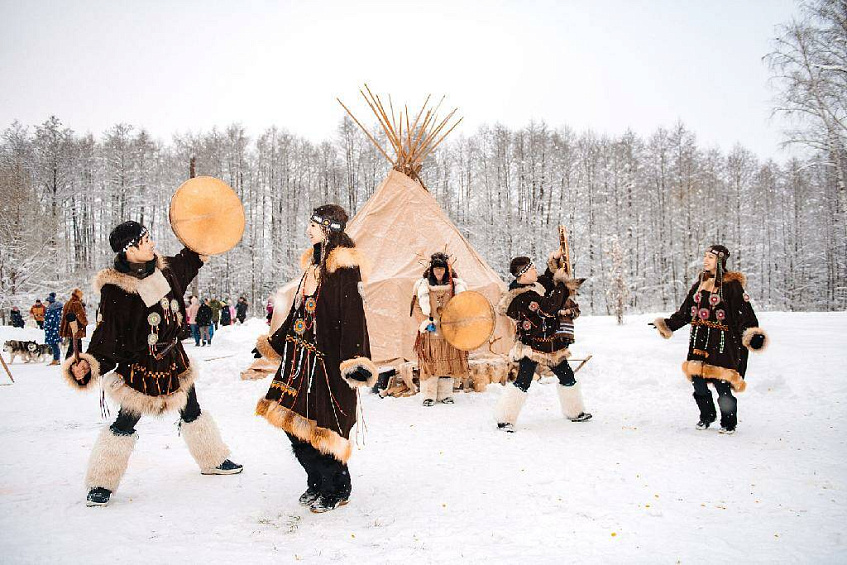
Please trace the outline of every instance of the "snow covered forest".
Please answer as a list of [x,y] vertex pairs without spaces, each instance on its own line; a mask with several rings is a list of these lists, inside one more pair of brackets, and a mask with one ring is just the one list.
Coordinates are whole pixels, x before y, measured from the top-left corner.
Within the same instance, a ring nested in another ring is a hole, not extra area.
[[[675,306],[696,275],[704,246],[719,242],[731,249],[730,267],[745,273],[758,308],[782,310],[834,310],[847,308],[847,28],[843,2],[821,1],[804,6],[804,18],[784,26],[764,62],[772,68],[776,113],[792,126],[785,139],[800,157],[764,160],[740,145],[725,151],[703,145],[683,123],[642,136],[629,131],[612,135],[537,122],[515,130],[496,124],[454,134],[423,167],[422,179],[451,218],[493,268],[505,277],[510,256],[532,255],[539,261],[557,245],[556,225],[569,227],[576,274],[590,279],[581,292],[584,312],[611,314],[617,297],[626,289],[626,312],[665,311]],[[90,274],[112,262],[108,232],[122,220],[136,219],[149,227],[161,250],[173,253],[179,248],[167,221],[170,196],[188,177],[192,160],[197,175],[212,175],[229,183],[242,198],[248,220],[241,245],[213,261],[200,275],[199,292],[233,297],[244,294],[257,309],[271,292],[294,274],[311,208],[334,201],[355,214],[385,176],[388,164],[349,118],[340,119],[335,137],[316,143],[273,125],[251,137],[239,123],[208,131],[175,134],[170,140],[154,140],[141,124],[119,123],[100,135],[79,131],[52,115],[40,124],[13,123],[3,130],[0,142],[0,306],[5,317],[10,306],[28,307],[33,298],[87,284]],[[409,215],[409,228],[427,230]]]

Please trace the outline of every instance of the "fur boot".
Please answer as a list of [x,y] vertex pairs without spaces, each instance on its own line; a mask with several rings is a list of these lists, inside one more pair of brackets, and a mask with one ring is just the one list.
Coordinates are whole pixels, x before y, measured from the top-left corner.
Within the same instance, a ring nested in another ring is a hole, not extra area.
[[581,387],[578,382],[570,386],[557,385],[557,389],[562,412],[563,416],[571,420],[575,420],[586,413],[581,391]]
[[100,487],[115,492],[127,468],[129,459],[138,438],[138,434],[126,435],[118,435],[112,432],[110,428],[106,427],[101,432],[96,441],[91,454],[85,481],[88,489]]
[[514,425],[525,403],[528,394],[512,384],[507,384],[498,401],[495,411],[495,418],[499,424],[509,424]]
[[206,412],[202,412],[197,419],[189,423],[182,421],[181,426],[181,434],[192,456],[200,467],[202,473],[207,474],[211,473],[229,457],[230,450],[222,440],[217,427],[212,417]]
[[428,400],[434,402],[438,395],[439,377],[430,377],[420,381],[420,390],[424,401]]
[[452,403],[452,399],[454,387],[454,379],[451,377],[439,377],[437,380],[437,401],[444,403]]

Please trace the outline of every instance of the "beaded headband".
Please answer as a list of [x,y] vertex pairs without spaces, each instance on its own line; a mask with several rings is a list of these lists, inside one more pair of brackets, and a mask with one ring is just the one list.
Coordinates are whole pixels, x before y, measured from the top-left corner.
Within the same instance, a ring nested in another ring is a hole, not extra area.
[[334,232],[339,232],[343,231],[344,225],[340,222],[328,218],[324,218],[316,214],[311,215],[311,221],[312,221],[320,225],[324,228]]
[[121,251],[125,253],[130,247],[137,245],[144,236],[148,234],[148,231],[146,227],[142,227],[142,229],[138,236],[134,238],[127,243]]
[[534,266],[535,265],[531,262],[530,262],[514,276],[517,278],[528,272],[528,270]]

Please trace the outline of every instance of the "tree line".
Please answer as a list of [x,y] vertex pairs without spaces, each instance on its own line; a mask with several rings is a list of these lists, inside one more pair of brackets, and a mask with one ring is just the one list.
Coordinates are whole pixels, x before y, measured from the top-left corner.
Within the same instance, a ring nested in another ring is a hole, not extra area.
[[[783,26],[766,61],[770,65],[778,100],[775,112],[785,115],[791,125],[785,142],[805,147],[805,156],[783,160],[761,159],[741,145],[726,151],[702,146],[682,122],[641,137],[630,130],[614,137],[535,121],[515,130],[496,123],[452,136],[424,163],[422,181],[471,243],[506,280],[510,257],[523,253],[539,261],[557,245],[556,226],[567,225],[576,275],[590,278],[581,292],[583,311],[609,315],[623,307],[628,312],[665,311],[675,306],[697,275],[704,248],[718,242],[731,249],[730,268],[747,274],[749,292],[761,310],[833,310],[847,306],[847,1],[823,0],[802,5],[802,18]],[[192,157],[198,174],[219,177],[235,188],[245,206],[247,226],[242,242],[231,252],[212,260],[200,273],[200,294],[246,298],[257,309],[273,290],[296,274],[310,209],[325,202],[338,202],[354,215],[381,182],[390,166],[349,118],[342,118],[333,137],[317,143],[273,126],[251,138],[240,124],[156,140],[143,127],[120,123],[98,136],[77,132],[53,115],[38,125],[10,124],[0,138],[0,307],[25,306],[50,291],[67,292],[113,261],[107,235],[115,225],[130,218],[143,222],[165,252],[179,249],[166,218],[173,191],[187,179]],[[411,213],[410,229],[429,229],[415,223]]]

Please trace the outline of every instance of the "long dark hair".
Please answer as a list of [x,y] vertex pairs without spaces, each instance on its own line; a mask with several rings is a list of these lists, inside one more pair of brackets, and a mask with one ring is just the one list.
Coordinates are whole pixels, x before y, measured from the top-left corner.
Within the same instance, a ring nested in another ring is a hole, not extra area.
[[456,270],[445,268],[445,280],[439,282],[435,277],[432,267],[428,267],[423,274],[423,278],[427,279],[430,285],[435,286],[439,285],[443,285],[451,283],[453,279],[457,278]]
[[[312,213],[310,220],[314,222],[316,217],[329,221],[330,225],[321,222],[317,222],[323,229],[325,236],[325,241],[314,245],[312,263],[320,266],[321,277],[326,276],[326,261],[331,252],[338,247],[347,248],[352,248],[356,245],[344,230],[349,217],[347,213],[341,206],[334,204],[328,204],[317,207]],[[334,225],[338,225],[341,229],[335,229]]]

